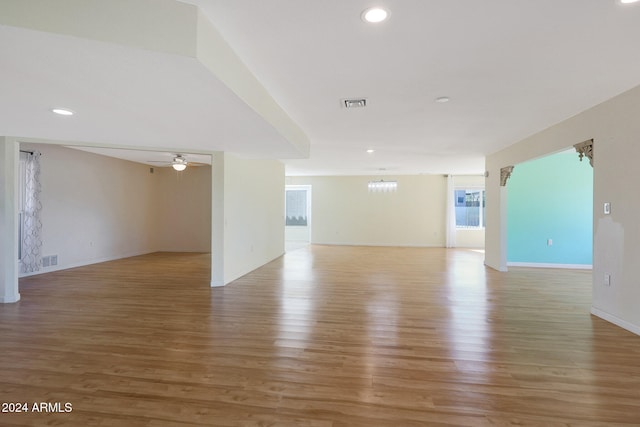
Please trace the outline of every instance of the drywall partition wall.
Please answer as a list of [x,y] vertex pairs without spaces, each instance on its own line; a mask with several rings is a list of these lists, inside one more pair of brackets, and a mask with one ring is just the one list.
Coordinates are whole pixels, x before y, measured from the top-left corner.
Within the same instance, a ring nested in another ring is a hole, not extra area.
[[274,160],[241,159],[227,153],[214,154],[213,172],[212,286],[224,285],[263,265],[284,254],[284,166],[281,162]]
[[[640,209],[640,199],[634,196],[634,183],[640,182],[640,170],[637,166],[640,155],[640,121],[636,119],[640,111],[640,86],[628,91],[490,156],[485,160],[489,175],[486,188],[487,198],[486,264],[499,270],[506,251],[506,211],[501,215],[500,210],[504,199],[509,197],[509,182],[503,191],[499,185],[500,168],[560,151],[574,144],[594,138],[593,281],[593,313],[640,335],[640,287],[638,283],[637,263],[640,258],[640,228],[637,213]],[[605,202],[611,203],[611,214],[605,215],[602,208]],[[604,283],[605,274],[610,275],[610,286]]]
[[360,176],[287,177],[287,185],[312,185],[312,243],[319,244],[402,246],[429,246],[440,247],[444,246],[444,240],[446,188],[446,178],[441,175],[417,175],[393,177],[398,183],[397,192],[369,192],[368,187],[369,180],[380,180],[380,177]]
[[509,196],[507,210],[507,260],[510,265],[543,265],[590,266],[592,262],[593,184],[593,170],[588,161],[580,161],[575,150],[570,150],[522,163],[517,165],[509,182]]
[[29,28],[39,31],[49,32],[131,46],[148,50],[155,50],[167,53],[194,57],[196,53],[196,27],[198,10],[195,6],[172,0],[138,0],[116,1],[88,0],[58,0],[54,2],[46,0],[3,0],[0,4],[0,24]]
[[7,137],[0,137],[0,303],[10,303],[17,302],[20,298],[18,287],[18,184],[17,180],[19,159],[19,146],[15,139]]
[[183,171],[179,172],[169,167],[154,168],[154,173],[156,177],[153,182],[157,196],[157,205],[156,250],[172,252],[211,252],[211,190],[212,186],[211,167],[207,165],[202,166],[190,166]]
[[51,271],[152,252],[156,250],[155,236],[157,212],[154,184],[158,176],[149,173],[149,166],[49,144],[22,144],[22,146],[42,153],[41,162],[43,246],[42,256],[58,255],[58,266],[44,267],[42,272]]

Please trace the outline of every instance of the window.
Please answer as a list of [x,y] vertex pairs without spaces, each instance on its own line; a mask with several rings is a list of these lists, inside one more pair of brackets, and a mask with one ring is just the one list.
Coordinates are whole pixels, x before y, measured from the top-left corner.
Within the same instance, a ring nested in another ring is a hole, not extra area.
[[486,224],[485,219],[485,190],[481,189],[455,189],[455,196],[456,228],[484,228]]
[[286,219],[285,226],[308,226],[307,217],[307,190],[302,189],[298,190],[290,189],[286,189]]

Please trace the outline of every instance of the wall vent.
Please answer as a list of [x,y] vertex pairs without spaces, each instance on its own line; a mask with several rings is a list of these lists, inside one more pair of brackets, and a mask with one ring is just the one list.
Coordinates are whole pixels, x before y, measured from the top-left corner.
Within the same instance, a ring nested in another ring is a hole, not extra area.
[[344,106],[346,108],[362,108],[366,107],[368,101],[364,98],[360,98],[358,99],[347,99],[343,100]]

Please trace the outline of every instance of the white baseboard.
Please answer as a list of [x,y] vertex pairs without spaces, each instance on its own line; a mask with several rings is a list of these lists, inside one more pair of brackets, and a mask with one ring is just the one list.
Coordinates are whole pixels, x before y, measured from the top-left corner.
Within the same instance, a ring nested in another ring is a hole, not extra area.
[[618,326],[631,332],[637,335],[640,335],[640,326],[631,323],[617,317],[608,313],[598,309],[592,306],[591,310],[591,314]]
[[524,267],[535,268],[568,269],[575,269],[592,270],[592,265],[584,264],[567,264],[545,263],[538,263],[516,262],[508,262],[507,265],[509,267]]
[[97,258],[98,259],[80,261],[73,263],[67,264],[63,264],[55,266],[43,267],[41,271],[26,273],[20,273],[19,278],[27,277],[37,275],[58,271],[81,267],[89,265],[137,256],[153,253],[158,251],[144,251],[142,252],[137,252],[119,255]]
[[337,242],[320,242],[314,241],[309,244],[315,245],[338,246],[349,246],[372,247],[398,247],[421,248],[444,248],[444,244],[430,244],[426,245],[412,244],[400,244],[384,243],[380,244],[376,243],[359,243]]
[[5,303],[14,303],[19,301],[20,299],[20,294],[18,293],[17,295],[9,297],[0,296],[0,303],[4,304]]
[[492,269],[496,271],[503,272],[508,272],[508,268],[507,267],[503,267],[499,265],[488,264],[485,257],[484,264],[485,266]]

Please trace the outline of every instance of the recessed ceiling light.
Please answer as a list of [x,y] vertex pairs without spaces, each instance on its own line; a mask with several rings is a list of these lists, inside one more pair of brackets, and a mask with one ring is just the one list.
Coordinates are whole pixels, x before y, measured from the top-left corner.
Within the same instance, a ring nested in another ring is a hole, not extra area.
[[435,102],[440,103],[445,103],[450,101],[450,98],[445,96],[443,96],[435,99]]
[[628,4],[635,3],[639,1],[640,1],[640,0],[619,0],[620,2],[620,3],[624,4]]
[[74,115],[74,113],[72,110],[61,108],[55,108],[50,111],[59,115],[70,116]]
[[389,15],[388,11],[384,9],[376,7],[372,7],[363,11],[361,17],[365,22],[374,23],[378,23],[383,21],[387,19]]
[[373,149],[367,149],[366,152],[370,154],[374,153],[376,151]]

